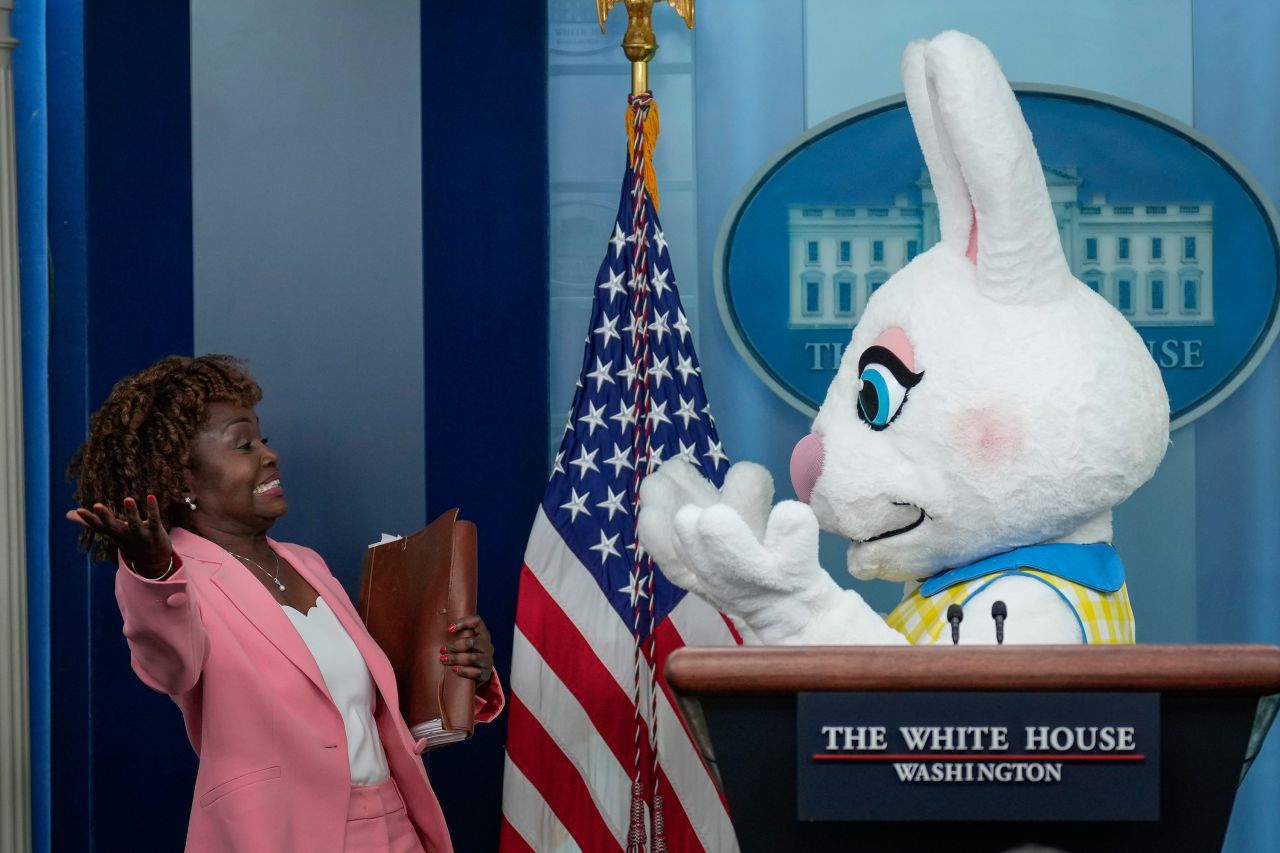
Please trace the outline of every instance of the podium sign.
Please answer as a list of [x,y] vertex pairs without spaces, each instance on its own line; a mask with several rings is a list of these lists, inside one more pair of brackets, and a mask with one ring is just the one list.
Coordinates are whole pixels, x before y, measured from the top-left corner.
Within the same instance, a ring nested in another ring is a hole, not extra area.
[[[1242,772],[1260,748],[1280,695],[1280,646],[1082,646],[681,648],[669,657],[665,671],[685,722],[723,790],[742,853],[918,849],[965,853],[999,853],[1033,844],[1065,851],[1220,851]],[[813,759],[825,753],[867,757]],[[1106,752],[1112,760],[1085,757]]]
[[920,821],[1154,821],[1160,818],[1160,700],[1153,693],[974,693],[804,692],[797,694],[797,817],[803,821]]

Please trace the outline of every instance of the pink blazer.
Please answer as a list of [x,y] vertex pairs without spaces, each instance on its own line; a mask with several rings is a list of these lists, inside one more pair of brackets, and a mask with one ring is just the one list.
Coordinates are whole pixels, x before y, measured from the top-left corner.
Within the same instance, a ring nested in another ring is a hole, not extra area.
[[[121,566],[116,575],[116,591],[135,672],[150,688],[169,694],[182,710],[189,739],[200,758],[187,836],[187,851],[246,851],[250,853],[342,853],[351,782],[344,725],[309,650],[283,610],[255,577],[221,547],[183,529],[174,529],[170,535],[183,566],[168,580],[151,583]],[[271,542],[325,599],[361,651],[377,687],[376,723],[391,774],[406,804],[407,813],[426,851],[452,851],[448,830],[420,758],[421,744],[414,742],[398,710],[397,690],[390,663],[365,629],[348,596],[317,553],[307,547]],[[489,721],[503,708],[504,696],[495,674],[477,698],[477,720]]]

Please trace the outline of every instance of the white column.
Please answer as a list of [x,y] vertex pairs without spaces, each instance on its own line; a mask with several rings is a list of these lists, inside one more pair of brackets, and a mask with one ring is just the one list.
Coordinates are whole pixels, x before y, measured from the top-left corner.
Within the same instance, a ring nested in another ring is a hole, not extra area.
[[10,23],[15,0],[0,0],[0,853],[16,853],[30,850],[31,839],[27,648],[27,599],[25,542],[21,346],[21,320],[19,292],[14,102],[12,53],[17,41],[12,37]]

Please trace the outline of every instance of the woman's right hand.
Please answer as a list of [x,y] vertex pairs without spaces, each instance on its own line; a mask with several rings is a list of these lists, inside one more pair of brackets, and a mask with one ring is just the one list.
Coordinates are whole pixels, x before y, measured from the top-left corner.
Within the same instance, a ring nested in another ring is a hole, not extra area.
[[134,498],[124,498],[124,509],[122,515],[116,515],[103,503],[94,503],[90,509],[81,507],[67,512],[67,518],[111,540],[118,548],[126,564],[138,575],[148,578],[158,578],[166,574],[172,564],[173,552],[169,536],[161,521],[158,504],[154,495],[148,495],[146,518],[141,517]]

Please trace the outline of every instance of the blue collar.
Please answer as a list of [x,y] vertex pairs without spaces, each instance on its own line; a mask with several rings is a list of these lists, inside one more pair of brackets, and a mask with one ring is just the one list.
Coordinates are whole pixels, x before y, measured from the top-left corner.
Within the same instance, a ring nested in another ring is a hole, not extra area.
[[1039,570],[1104,593],[1117,592],[1124,583],[1124,568],[1116,551],[1109,544],[1097,543],[1087,545],[1065,544],[1046,544],[1023,547],[982,559],[967,565],[943,571],[928,578],[920,588],[920,594],[929,597],[951,586],[983,576],[1024,567]]

